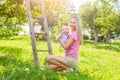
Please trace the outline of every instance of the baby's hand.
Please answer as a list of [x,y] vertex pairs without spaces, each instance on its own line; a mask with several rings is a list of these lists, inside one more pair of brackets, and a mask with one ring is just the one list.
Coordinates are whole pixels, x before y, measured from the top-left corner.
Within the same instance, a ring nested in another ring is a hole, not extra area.
[[61,34],[60,34],[56,36],[56,40],[60,40],[61,38]]

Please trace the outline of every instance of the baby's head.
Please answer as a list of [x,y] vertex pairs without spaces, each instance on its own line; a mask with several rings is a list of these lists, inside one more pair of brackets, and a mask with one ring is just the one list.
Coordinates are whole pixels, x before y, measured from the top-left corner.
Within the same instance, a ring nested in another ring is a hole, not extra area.
[[64,34],[68,34],[69,33],[69,29],[67,25],[63,25],[62,28],[62,33]]

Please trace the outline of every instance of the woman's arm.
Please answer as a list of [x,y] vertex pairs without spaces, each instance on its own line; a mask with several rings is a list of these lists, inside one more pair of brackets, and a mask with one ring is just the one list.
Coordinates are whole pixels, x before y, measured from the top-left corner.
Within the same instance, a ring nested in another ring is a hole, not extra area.
[[71,46],[74,41],[74,39],[70,39],[65,43],[63,42],[61,38],[59,38],[59,40],[63,48],[66,50]]

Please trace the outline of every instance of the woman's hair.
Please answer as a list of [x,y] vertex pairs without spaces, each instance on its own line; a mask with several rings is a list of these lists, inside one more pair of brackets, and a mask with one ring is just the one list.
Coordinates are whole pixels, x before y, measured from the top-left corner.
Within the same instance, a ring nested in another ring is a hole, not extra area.
[[76,26],[76,30],[80,40],[80,44],[84,43],[83,42],[82,29],[82,24],[80,18],[77,16],[73,16],[71,19],[73,18],[75,21]]

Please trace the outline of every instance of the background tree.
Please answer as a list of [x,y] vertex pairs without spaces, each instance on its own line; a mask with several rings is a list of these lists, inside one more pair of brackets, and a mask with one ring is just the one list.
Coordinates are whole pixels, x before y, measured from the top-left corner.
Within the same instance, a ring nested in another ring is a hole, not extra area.
[[26,22],[27,21],[26,16],[26,11],[25,6],[22,5],[22,2],[19,3],[17,0],[5,0],[7,1],[2,0],[1,2],[0,0],[0,25],[1,29],[0,30],[0,34],[11,35],[19,34],[18,33],[21,29],[22,28],[18,25],[20,25]]
[[[103,41],[104,41],[108,42],[111,38],[112,37],[112,33],[119,34],[120,31],[119,26],[120,26],[119,21],[120,21],[119,16],[120,15],[119,10],[119,4],[117,7],[116,3],[120,0],[105,0],[107,1],[101,0],[99,0],[95,2],[91,4],[92,3],[88,3],[81,6],[80,9],[79,14],[82,20],[84,28],[86,28],[86,24],[89,24],[89,27],[91,31],[92,36],[95,37],[95,44],[97,43],[98,39],[98,35],[104,36],[103,37]],[[87,27],[88,29],[88,26]]]
[[99,4],[100,3],[103,3],[101,5],[98,13],[99,17],[97,19],[96,17],[95,23],[100,26],[102,26],[102,28],[100,32],[101,32],[101,34],[105,36],[106,40],[105,40],[107,44],[109,40],[111,44],[111,34],[114,32],[116,32],[116,28],[120,28],[118,26],[119,24],[118,23],[119,19],[118,18],[119,16],[117,15],[119,15],[117,10],[116,12],[116,8],[114,2],[116,0],[108,0],[104,1],[100,0]]
[[48,21],[48,24],[49,26],[52,30],[52,37],[56,37],[54,36],[59,33],[61,29],[61,26],[64,24],[68,24],[69,20],[68,8],[68,4],[67,0],[48,0],[50,1],[46,0],[45,2],[46,8],[46,13]]
[[96,25],[94,22],[94,20],[97,18],[98,14],[97,16],[98,8],[98,2],[94,2],[96,3],[91,4],[93,3],[88,3],[83,5],[80,7],[79,16],[81,17],[83,26],[85,28],[87,28],[91,30],[91,32],[90,32],[92,37],[95,36],[95,45],[97,42],[99,31],[101,27]]

